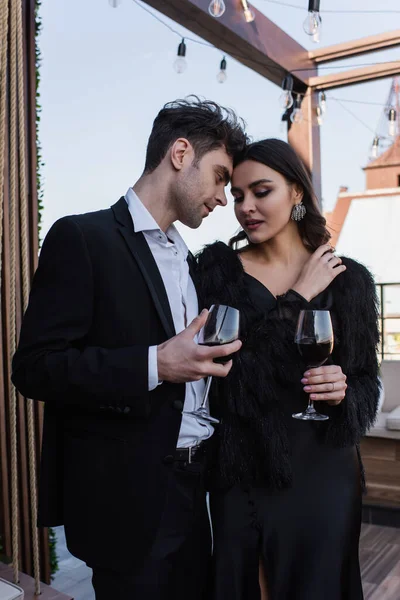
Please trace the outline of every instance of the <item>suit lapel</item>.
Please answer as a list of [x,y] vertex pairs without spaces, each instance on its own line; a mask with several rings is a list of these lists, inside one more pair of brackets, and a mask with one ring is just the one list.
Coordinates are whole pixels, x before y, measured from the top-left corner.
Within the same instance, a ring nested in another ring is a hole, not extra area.
[[160,273],[151,251],[142,232],[135,232],[133,227],[132,220],[125,198],[122,197],[112,208],[116,219],[119,225],[118,229],[125,241],[143,276],[148,288],[156,309],[168,338],[170,338],[176,335],[171,310],[163,281]]

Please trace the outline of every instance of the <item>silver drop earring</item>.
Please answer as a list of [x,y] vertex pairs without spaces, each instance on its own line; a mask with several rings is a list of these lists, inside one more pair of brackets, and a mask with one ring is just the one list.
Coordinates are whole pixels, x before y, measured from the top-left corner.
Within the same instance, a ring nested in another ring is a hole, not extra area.
[[299,203],[294,205],[291,214],[291,219],[298,222],[299,221],[303,219],[307,211],[302,201]]

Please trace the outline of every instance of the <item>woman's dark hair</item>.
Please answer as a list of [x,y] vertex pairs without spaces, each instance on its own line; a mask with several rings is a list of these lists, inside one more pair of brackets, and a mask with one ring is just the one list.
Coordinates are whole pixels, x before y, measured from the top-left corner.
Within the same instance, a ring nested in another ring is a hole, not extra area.
[[[297,184],[303,191],[303,203],[307,211],[305,216],[298,224],[300,234],[305,246],[312,251],[316,250],[319,246],[328,242],[331,236],[326,226],[326,221],[319,208],[318,200],[314,191],[310,175],[298,155],[289,144],[281,140],[272,138],[259,141],[248,145],[242,154],[235,161],[235,166],[249,160],[261,163],[281,174],[289,184]],[[241,231],[229,241],[229,245],[236,248],[239,242],[247,239],[246,233]]]
[[243,152],[249,140],[245,132],[245,124],[232,110],[220,106],[216,103],[208,100],[203,101],[196,96],[191,96],[186,99],[168,103],[161,110],[154,121],[147,148],[144,174],[150,173],[157,168],[174,142],[181,137],[185,138],[192,144],[195,154],[196,163],[207,153],[223,146],[229,155],[234,159]]

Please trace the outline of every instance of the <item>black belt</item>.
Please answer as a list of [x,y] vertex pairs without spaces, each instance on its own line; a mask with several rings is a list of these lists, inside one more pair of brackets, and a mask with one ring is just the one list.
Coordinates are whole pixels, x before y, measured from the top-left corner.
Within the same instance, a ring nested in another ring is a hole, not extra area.
[[180,462],[192,463],[195,462],[201,462],[205,455],[206,441],[202,441],[197,445],[187,448],[176,448],[174,456],[174,460]]

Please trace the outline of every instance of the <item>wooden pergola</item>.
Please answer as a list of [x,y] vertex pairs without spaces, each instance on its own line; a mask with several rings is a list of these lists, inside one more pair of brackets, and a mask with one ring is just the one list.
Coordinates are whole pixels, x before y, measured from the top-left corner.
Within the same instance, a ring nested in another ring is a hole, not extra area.
[[[400,30],[351,41],[312,51],[308,51],[260,12],[254,9],[255,19],[251,24],[244,21],[241,0],[225,0],[226,10],[222,18],[214,19],[208,12],[209,0],[146,0],[147,4],[233,57],[243,64],[279,86],[286,75],[291,74],[294,82],[293,92],[303,94],[302,107],[305,118],[301,123],[292,124],[288,121],[288,136],[290,144],[297,150],[311,171],[318,196],[321,197],[320,132],[315,118],[319,91],[400,75],[400,61],[391,62],[324,75],[319,74],[319,66],[331,62],[400,46]],[[17,210],[16,214],[17,258],[14,270],[10,270],[10,208],[12,204],[10,180],[10,114],[11,109],[9,63],[6,109],[6,133],[4,149],[4,181],[2,197],[4,233],[2,241],[2,249],[0,364],[3,374],[0,390],[0,529],[4,553],[11,557],[12,543],[12,530],[11,525],[12,503],[11,490],[10,417],[12,394],[10,379],[11,364],[10,359],[11,350],[16,341],[10,322],[13,314],[10,303],[15,302],[15,327],[18,334],[23,312],[23,278],[20,239],[22,226],[20,209],[25,191],[17,185],[16,202]],[[24,122],[26,137],[26,171],[28,211],[29,279],[33,274],[37,263],[38,245],[38,202],[36,172],[37,161],[36,142],[35,0],[0,0],[0,6],[11,9],[16,2],[22,3],[23,24]],[[27,401],[17,395],[17,428],[18,436],[17,461],[19,472],[19,564],[24,574],[33,575],[32,526],[36,517],[31,511],[28,499],[31,494],[29,483],[27,437]],[[50,583],[48,540],[47,532],[42,530],[39,536],[41,572],[41,580]],[[39,456],[42,421],[42,407],[36,405],[34,415],[36,434],[36,451]],[[26,599],[34,598],[33,586],[27,582]],[[43,599],[61,597],[44,588]],[[15,295],[10,292],[15,283]],[[0,17],[0,27],[4,26]]]

